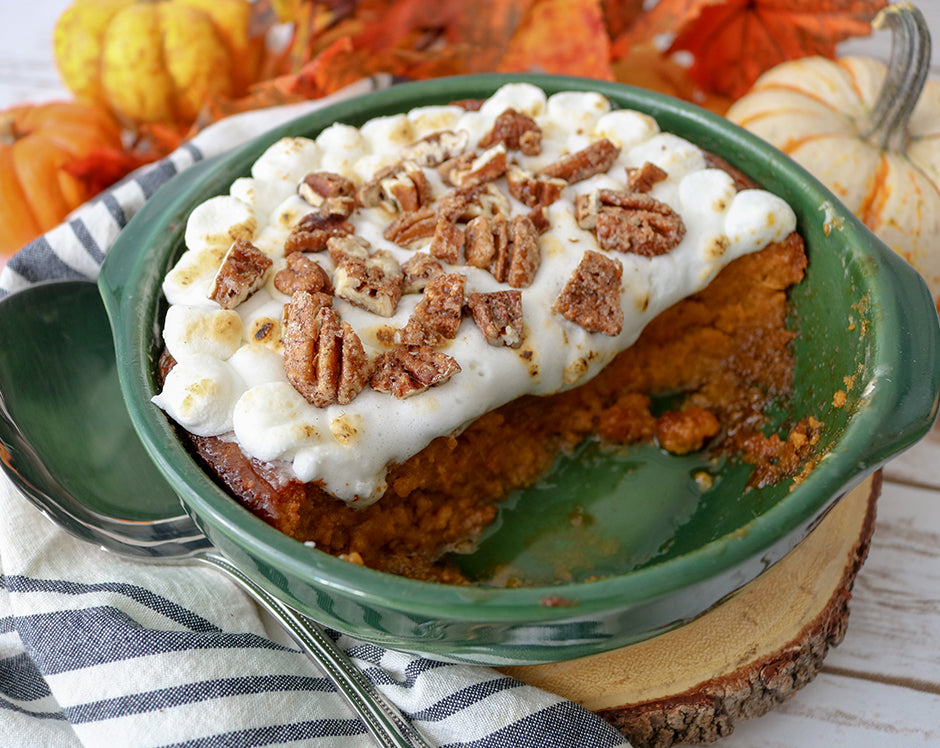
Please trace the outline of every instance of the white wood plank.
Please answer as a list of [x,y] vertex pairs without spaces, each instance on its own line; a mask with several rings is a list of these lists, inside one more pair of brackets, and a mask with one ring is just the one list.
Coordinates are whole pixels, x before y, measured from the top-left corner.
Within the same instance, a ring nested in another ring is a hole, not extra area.
[[940,745],[940,695],[835,675],[822,674],[816,680],[772,712],[760,718],[741,723],[730,736],[717,744],[723,748],[805,748],[809,746],[824,746],[828,748],[910,748]]
[[54,62],[52,33],[56,20],[64,9],[70,4],[70,0],[29,0],[13,10],[8,21],[0,25],[0,110],[16,103],[44,101],[71,97],[61,82]]
[[889,480],[913,485],[940,489],[940,426],[935,426],[923,439],[908,450],[895,458],[885,466],[885,475]]
[[826,668],[901,683],[940,694],[940,492],[917,489],[886,482],[878,504],[878,515],[869,556],[856,580],[850,605],[848,632],[842,644],[831,652],[826,661]]

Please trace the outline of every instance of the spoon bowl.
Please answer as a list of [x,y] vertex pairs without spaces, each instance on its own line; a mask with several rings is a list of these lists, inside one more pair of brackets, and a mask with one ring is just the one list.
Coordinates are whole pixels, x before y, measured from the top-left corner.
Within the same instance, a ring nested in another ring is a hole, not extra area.
[[121,394],[110,327],[96,284],[85,281],[60,281],[33,286],[0,300],[0,465],[20,492],[52,521],[73,535],[114,553],[155,562],[203,562],[225,573],[265,608],[324,671],[355,710],[380,745],[395,748],[428,745],[414,728],[374,687],[316,623],[285,606],[213,549],[147,454],[135,433]]

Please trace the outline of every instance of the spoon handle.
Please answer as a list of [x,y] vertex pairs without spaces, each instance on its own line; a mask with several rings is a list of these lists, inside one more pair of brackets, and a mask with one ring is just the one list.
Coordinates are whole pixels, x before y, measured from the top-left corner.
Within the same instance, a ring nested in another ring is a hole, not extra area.
[[380,745],[386,748],[432,748],[392,703],[386,699],[317,623],[289,608],[257,584],[218,553],[202,553],[198,559],[224,572],[237,583],[280,623],[302,649],[319,665],[362,720],[368,730]]

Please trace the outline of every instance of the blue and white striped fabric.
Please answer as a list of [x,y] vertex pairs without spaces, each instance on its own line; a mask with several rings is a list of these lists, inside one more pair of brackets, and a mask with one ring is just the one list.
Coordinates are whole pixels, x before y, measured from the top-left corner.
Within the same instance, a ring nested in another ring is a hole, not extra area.
[[[146,565],[112,556],[59,530],[19,495],[5,477],[0,477],[0,710],[0,746],[24,747],[117,746],[253,746],[298,745],[320,748],[365,748],[373,743],[364,728],[317,667],[234,585],[212,568]],[[340,643],[365,672],[435,745],[511,748],[627,745],[617,730],[583,708],[487,668],[437,662],[340,637]],[[105,253],[124,225],[162,183],[178,171],[325,102],[321,101],[234,117],[208,128],[168,158],[140,171],[78,211],[70,220],[17,253],[0,275],[0,297],[36,282],[56,278],[93,278]],[[386,79],[369,79],[337,95],[348,97],[389,83]]]

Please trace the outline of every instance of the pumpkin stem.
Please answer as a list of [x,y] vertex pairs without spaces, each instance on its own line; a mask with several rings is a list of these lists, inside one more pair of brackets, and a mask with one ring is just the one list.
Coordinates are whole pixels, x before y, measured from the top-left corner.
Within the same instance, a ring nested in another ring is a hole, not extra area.
[[862,136],[877,143],[881,149],[904,152],[908,135],[907,125],[923,90],[929,69],[931,52],[931,41],[928,27],[920,10],[912,2],[903,2],[883,8],[871,23],[875,29],[891,28],[892,33],[891,52],[886,76],[870,115],[868,126],[863,131]]
[[16,128],[15,116],[9,112],[0,113],[0,145],[12,146],[19,138]]

